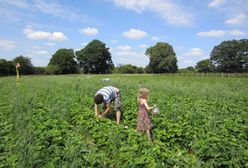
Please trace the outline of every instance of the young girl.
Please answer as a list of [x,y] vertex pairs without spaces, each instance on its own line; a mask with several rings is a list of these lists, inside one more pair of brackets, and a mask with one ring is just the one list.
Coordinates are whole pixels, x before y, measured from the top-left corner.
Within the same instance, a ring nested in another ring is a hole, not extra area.
[[151,120],[148,114],[148,111],[156,107],[156,105],[149,107],[148,103],[147,105],[149,90],[145,88],[141,88],[139,91],[138,96],[138,102],[139,110],[138,115],[137,130],[142,132],[145,131],[146,131],[148,141],[151,141],[151,131],[152,125]]

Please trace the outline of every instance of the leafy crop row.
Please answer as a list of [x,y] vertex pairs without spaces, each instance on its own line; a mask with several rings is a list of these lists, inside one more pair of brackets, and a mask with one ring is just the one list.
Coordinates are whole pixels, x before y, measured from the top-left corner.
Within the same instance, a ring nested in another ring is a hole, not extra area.
[[[143,167],[248,167],[248,162],[248,103],[248,80],[244,78],[231,79],[214,77],[198,77],[190,78],[171,76],[133,75],[111,76],[45,76],[41,77],[31,76],[22,78],[20,87],[16,87],[14,78],[0,78],[0,161],[0,167]],[[92,107],[92,98],[97,90],[106,85],[113,85],[119,87],[122,91],[123,104],[121,125],[117,126],[115,122],[115,116],[113,112],[109,114],[108,119],[95,118]],[[157,104],[161,112],[159,116],[152,116],[154,127],[152,131],[152,143],[147,142],[145,134],[136,132],[137,107],[136,100],[137,89],[143,85],[151,90],[150,104]],[[111,78],[110,82],[102,82],[103,77]]]

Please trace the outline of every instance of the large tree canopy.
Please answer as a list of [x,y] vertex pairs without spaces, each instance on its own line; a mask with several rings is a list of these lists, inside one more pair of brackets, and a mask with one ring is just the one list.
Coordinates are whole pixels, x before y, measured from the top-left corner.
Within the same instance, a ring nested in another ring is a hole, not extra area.
[[161,73],[172,72],[176,72],[178,68],[177,65],[177,61],[174,50],[173,50],[172,46],[167,43],[163,42],[158,42],[155,46],[151,47],[146,50],[146,55],[151,59],[147,68],[150,72],[155,73]]
[[20,74],[26,75],[27,74],[33,74],[34,72],[34,68],[31,62],[31,59],[23,56],[21,55],[17,57],[13,60],[13,62],[15,66],[17,62],[18,63],[20,64]]
[[232,72],[230,73],[239,72],[248,72],[248,40],[246,39],[241,39],[243,40],[239,40],[225,41],[223,42],[217,46],[215,46],[211,53],[210,58],[214,66],[216,71],[221,72]]
[[76,52],[77,59],[79,62],[80,67],[83,69],[84,73],[97,73],[95,74],[104,73],[108,73],[112,70],[114,66],[112,61],[111,54],[105,44],[98,40],[93,40],[84,48],[79,51]]
[[57,50],[55,54],[54,54],[50,60],[49,64],[47,68],[47,70],[50,72],[48,73],[63,74],[71,74],[76,73],[78,72],[77,67],[77,63],[74,59],[75,57],[73,49],[60,49],[58,50]]

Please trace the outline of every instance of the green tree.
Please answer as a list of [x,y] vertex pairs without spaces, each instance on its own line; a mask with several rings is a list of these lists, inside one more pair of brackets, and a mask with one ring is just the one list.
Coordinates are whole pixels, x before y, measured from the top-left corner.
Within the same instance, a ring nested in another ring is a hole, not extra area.
[[217,46],[215,46],[210,55],[210,57],[211,61],[214,66],[215,71],[220,72],[227,72],[231,73],[240,72],[248,72],[248,40],[246,39],[241,39],[243,40],[239,40],[225,41],[223,42]]
[[0,76],[2,76],[15,75],[15,66],[12,61],[8,61],[4,59],[0,59]]
[[191,73],[195,72],[195,68],[191,66],[184,68],[178,70],[179,73]]
[[53,65],[51,64],[49,65],[45,68],[45,73],[48,74],[57,74],[55,75],[59,74],[63,74],[62,73],[61,67],[60,69],[58,65]]
[[77,63],[75,59],[75,57],[73,49],[58,49],[55,54],[53,54],[52,58],[51,58],[47,68],[46,69],[50,72],[48,73],[55,74],[73,74],[78,72]]
[[45,74],[45,72],[46,68],[44,67],[34,67],[34,73],[37,75],[41,75]]
[[187,70],[189,72],[194,72],[195,70],[195,68],[191,66],[188,67],[184,69]]
[[209,72],[211,72],[212,71],[211,60],[209,59],[204,59],[206,60],[202,60],[198,62],[197,63],[197,64],[195,68],[198,72],[206,72],[204,73]]
[[105,44],[98,40],[93,40],[84,48],[79,51],[76,52],[77,59],[79,62],[80,67],[81,67],[84,73],[97,73],[95,74],[104,73],[110,73],[110,72],[114,67],[114,65],[112,61],[111,54]]
[[13,59],[12,63],[13,62],[15,66],[17,62],[18,63],[20,64],[20,74],[23,75],[21,74],[25,75],[30,74],[34,74],[34,68],[31,62],[31,59],[23,56],[21,55],[19,56],[14,59]]
[[120,65],[116,67],[115,66],[115,71],[114,71],[115,73],[126,74],[133,74],[140,73],[144,73],[144,69],[142,67],[138,67],[134,65],[128,64],[126,65]]
[[149,72],[156,73],[176,72],[178,68],[177,64],[177,60],[172,46],[167,43],[163,42],[158,42],[155,46],[151,47],[146,50],[146,54],[150,59],[150,61],[148,67],[146,68]]

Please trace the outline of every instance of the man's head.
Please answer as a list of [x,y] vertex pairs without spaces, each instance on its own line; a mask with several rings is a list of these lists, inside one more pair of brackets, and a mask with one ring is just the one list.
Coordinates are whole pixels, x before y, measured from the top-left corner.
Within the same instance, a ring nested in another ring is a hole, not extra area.
[[104,101],[103,96],[104,95],[98,94],[97,94],[94,99],[94,101],[96,104],[100,104]]

